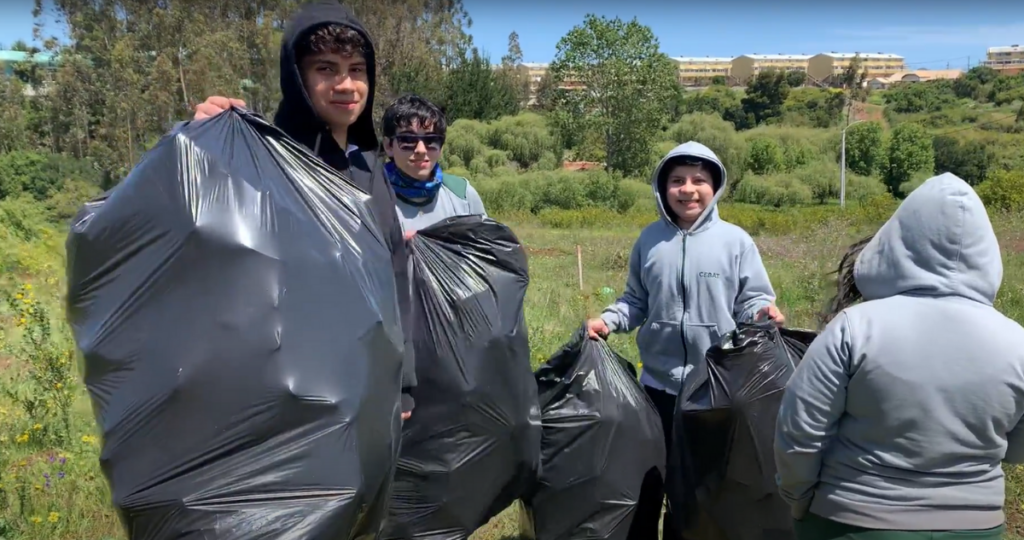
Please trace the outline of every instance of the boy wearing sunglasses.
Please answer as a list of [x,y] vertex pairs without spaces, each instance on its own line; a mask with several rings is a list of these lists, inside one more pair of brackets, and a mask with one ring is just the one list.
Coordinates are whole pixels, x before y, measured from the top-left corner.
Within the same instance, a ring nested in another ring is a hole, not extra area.
[[444,173],[439,164],[447,128],[445,116],[434,104],[417,95],[406,95],[399,98],[388,107],[383,116],[384,149],[390,159],[385,165],[385,174],[395,193],[397,210],[406,238],[411,237],[415,232],[448,218],[461,215],[486,215],[482,200],[467,179]]

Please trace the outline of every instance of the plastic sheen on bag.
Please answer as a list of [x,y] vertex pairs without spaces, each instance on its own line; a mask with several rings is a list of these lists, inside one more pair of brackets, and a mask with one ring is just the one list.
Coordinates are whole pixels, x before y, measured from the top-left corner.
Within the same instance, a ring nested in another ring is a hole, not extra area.
[[668,498],[680,532],[692,538],[735,540],[782,540],[795,538],[789,508],[778,494],[775,479],[774,432],[782,395],[786,385],[816,334],[812,332],[776,328],[771,325],[741,325],[708,351],[705,363],[686,379],[677,402],[673,426],[673,449],[669,459]]
[[542,413],[542,471],[537,487],[524,499],[523,534],[539,540],[602,539],[627,540],[645,480],[662,485],[665,473],[665,440],[659,415],[638,381],[635,368],[604,341],[589,339],[582,328],[570,342],[536,371]]
[[260,117],[234,109],[207,120],[186,124],[159,141],[113,192],[81,209],[67,239],[68,317],[84,359],[86,383],[103,440],[100,463],[129,540],[215,539],[222,540],[331,540],[375,537],[383,520],[400,439],[400,395],[403,344],[390,253],[367,208],[368,196]]
[[412,392],[416,407],[403,427],[400,458],[394,481],[390,512],[382,539],[464,539],[517,500],[538,475],[541,431],[537,391],[532,372],[523,305],[529,280],[525,250],[508,227],[478,215],[448,219],[418,232],[411,240],[414,337],[418,386]]

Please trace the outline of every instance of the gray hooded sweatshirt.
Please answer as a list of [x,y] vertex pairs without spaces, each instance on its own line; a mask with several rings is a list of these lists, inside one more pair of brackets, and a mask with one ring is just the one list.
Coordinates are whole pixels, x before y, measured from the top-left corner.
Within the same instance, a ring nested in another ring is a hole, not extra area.
[[[716,154],[700,143],[688,142],[671,150],[655,169],[651,182],[661,219],[643,229],[631,252],[628,277],[624,294],[600,315],[612,332],[629,332],[639,327],[636,339],[642,364],[641,383],[677,395],[685,376],[703,361],[706,351],[734,329],[737,321],[751,321],[760,309],[775,301],[775,295],[757,248],[752,239],[744,230],[719,218],[716,204],[727,188],[727,174]],[[683,156],[701,159],[715,167],[718,173],[713,200],[689,230],[683,230],[674,222],[666,209],[661,183],[669,171],[663,169],[670,160]]]
[[777,421],[775,450],[780,492],[799,519],[808,511],[833,521],[867,528],[893,530],[970,530],[994,528],[1003,523],[1004,479],[1000,461],[1018,463],[1024,460],[1024,430],[1019,426],[1024,409],[1024,328],[992,308],[1003,275],[999,245],[983,204],[970,185],[949,173],[934,177],[912,192],[858,256],[854,269],[855,283],[866,301],[842,311],[813,342],[788,385]]

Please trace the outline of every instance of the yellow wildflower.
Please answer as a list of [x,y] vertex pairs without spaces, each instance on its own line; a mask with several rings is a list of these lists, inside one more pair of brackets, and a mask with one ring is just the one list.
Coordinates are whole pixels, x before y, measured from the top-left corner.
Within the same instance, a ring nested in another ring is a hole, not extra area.
[[16,438],[16,442],[20,444],[21,443],[23,443],[28,442],[29,438],[29,434],[27,433],[23,433]]
[[63,388],[63,384],[61,382],[57,382],[55,385],[55,388],[59,390],[59,389]]
[[42,486],[38,484],[35,484],[34,487],[34,489],[38,490],[42,490]]
[[82,441],[83,442],[88,444],[93,443],[97,441],[97,439],[95,436],[87,435],[83,435],[81,439]]
[[15,298],[20,300],[21,299],[24,297],[22,293],[17,293],[15,296]]
[[31,522],[35,524],[38,524],[42,522],[42,520],[40,517],[34,516],[31,519],[30,517]]
[[56,512],[50,512],[48,517],[48,521],[52,523],[56,523],[59,519],[60,518],[60,514]]
[[33,430],[38,431],[40,431],[41,430],[43,426],[41,424],[37,423],[33,426]]
[[26,283],[24,288],[27,290],[31,290],[32,289],[32,285],[30,283]]

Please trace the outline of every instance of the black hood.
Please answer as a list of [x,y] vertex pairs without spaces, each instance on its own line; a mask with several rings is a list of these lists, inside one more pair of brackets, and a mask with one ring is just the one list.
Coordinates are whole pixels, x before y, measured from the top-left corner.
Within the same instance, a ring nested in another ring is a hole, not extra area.
[[296,59],[295,48],[299,40],[318,27],[329,24],[338,24],[350,27],[360,33],[368,43],[367,69],[369,88],[366,105],[361,115],[348,131],[348,143],[357,146],[362,150],[377,150],[379,146],[373,123],[373,100],[376,83],[376,72],[375,49],[370,35],[350,10],[335,1],[319,0],[302,5],[285,27],[280,56],[280,80],[282,99],[273,122],[294,139],[312,148],[317,134],[329,135],[329,125],[317,115],[307,94]]

